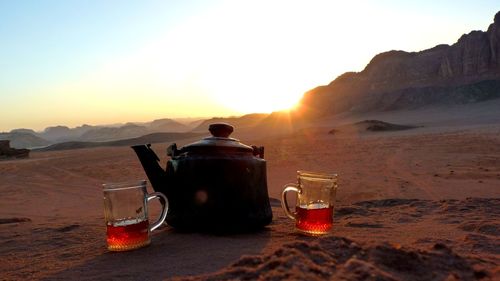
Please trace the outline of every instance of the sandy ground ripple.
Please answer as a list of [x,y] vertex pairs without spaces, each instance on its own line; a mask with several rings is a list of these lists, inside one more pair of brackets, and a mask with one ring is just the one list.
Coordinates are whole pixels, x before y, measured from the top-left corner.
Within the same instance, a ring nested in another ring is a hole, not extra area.
[[[160,280],[172,278],[200,280],[253,279],[257,278],[274,280],[282,278],[316,280],[332,279],[347,280],[500,280],[500,126],[476,128],[435,133],[420,127],[406,132],[336,136],[314,130],[301,132],[290,137],[259,138],[251,143],[265,146],[268,165],[268,182],[270,197],[279,198],[284,183],[295,181],[295,170],[333,171],[340,173],[340,188],[337,201],[334,232],[321,238],[301,236],[295,232],[293,222],[284,216],[278,201],[273,200],[274,221],[269,227],[260,232],[225,236],[191,233],[179,233],[166,226],[154,233],[152,246],[128,253],[109,253],[105,247],[101,182],[146,178],[131,148],[126,147],[102,148],[33,153],[30,159],[0,161],[0,280]],[[167,143],[153,146],[163,158]]]

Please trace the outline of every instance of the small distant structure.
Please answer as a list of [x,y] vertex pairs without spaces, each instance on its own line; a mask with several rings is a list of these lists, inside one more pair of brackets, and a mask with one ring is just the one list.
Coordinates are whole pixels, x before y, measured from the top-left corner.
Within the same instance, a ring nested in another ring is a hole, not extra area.
[[30,150],[28,149],[21,149],[11,148],[10,145],[10,140],[0,140],[0,159],[9,158],[28,158],[29,156]]

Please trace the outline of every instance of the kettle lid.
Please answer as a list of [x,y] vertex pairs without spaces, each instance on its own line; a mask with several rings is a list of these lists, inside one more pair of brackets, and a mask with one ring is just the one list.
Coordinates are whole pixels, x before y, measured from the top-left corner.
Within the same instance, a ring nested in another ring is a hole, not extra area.
[[225,123],[215,123],[209,125],[209,130],[212,136],[204,138],[201,140],[185,146],[181,150],[184,152],[191,152],[208,153],[212,152],[233,153],[241,152],[246,153],[253,153],[254,149],[253,147],[243,144],[237,139],[229,137],[234,130],[233,126],[229,124]]

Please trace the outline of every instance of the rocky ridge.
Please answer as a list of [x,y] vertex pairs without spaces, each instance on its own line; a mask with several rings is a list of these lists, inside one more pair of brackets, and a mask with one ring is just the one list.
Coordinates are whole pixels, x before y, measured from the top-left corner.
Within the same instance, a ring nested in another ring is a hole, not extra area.
[[461,104],[486,100],[500,97],[500,11],[494,16],[494,21],[486,31],[473,31],[460,37],[454,45],[440,45],[420,52],[390,51],[376,55],[361,72],[348,72],[341,75],[329,84],[315,88],[306,93],[301,101],[301,109],[311,114],[323,116],[349,111],[360,112],[413,108],[434,104]]

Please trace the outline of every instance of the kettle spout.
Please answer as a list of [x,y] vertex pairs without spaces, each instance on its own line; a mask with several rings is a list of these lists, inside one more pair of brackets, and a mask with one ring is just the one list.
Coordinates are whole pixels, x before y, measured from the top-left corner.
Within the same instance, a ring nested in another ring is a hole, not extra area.
[[158,192],[163,192],[166,185],[167,179],[166,180],[167,175],[165,170],[163,170],[159,164],[160,160],[156,154],[151,148],[151,143],[146,145],[135,145],[131,147],[137,155],[154,190]]

